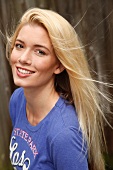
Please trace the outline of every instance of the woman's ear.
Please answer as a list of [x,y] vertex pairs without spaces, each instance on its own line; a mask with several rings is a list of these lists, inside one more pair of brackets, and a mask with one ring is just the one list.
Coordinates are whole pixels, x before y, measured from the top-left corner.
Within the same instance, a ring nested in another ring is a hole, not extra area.
[[55,69],[54,74],[60,74],[63,70],[64,72],[65,67],[60,63],[59,63],[58,67]]

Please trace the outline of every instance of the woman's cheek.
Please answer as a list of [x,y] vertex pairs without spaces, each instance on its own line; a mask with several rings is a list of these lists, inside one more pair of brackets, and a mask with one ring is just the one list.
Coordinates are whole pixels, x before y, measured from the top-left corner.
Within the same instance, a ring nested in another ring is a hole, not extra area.
[[10,58],[10,60],[11,64],[15,63],[17,61],[17,57],[14,51],[12,51]]

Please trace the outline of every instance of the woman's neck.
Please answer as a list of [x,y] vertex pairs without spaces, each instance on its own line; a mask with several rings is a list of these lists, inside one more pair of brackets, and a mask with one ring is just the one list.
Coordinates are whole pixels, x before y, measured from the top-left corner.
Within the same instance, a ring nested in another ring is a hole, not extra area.
[[41,90],[37,89],[38,90],[34,89],[24,89],[24,93],[26,98],[27,103],[26,106],[27,117],[29,122],[33,125],[37,125],[50,111],[53,108],[59,97],[58,93],[56,92],[54,88],[51,88],[47,90],[45,89],[39,89]]

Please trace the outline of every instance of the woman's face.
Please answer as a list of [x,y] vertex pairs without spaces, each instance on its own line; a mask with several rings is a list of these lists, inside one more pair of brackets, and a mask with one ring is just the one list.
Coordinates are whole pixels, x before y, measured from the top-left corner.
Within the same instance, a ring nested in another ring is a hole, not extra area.
[[24,88],[31,88],[36,87],[36,88],[48,86],[49,87],[54,84],[54,75],[59,73],[60,72],[59,67],[60,63],[55,55],[50,39],[46,30],[42,26],[35,24],[31,24],[33,25],[26,24],[28,25],[23,26],[18,35],[16,39],[14,47],[11,54],[11,58],[10,58],[13,76],[15,84]]

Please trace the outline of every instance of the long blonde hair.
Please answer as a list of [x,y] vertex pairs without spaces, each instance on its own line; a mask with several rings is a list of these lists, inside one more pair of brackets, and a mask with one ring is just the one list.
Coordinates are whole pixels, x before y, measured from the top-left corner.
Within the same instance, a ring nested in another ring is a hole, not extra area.
[[84,138],[87,142],[88,148],[88,154],[89,170],[105,170],[104,161],[102,155],[102,140],[104,135],[103,128],[103,120],[104,114],[101,108],[101,100],[100,95],[104,96],[99,90],[95,84],[96,81],[92,79],[87,61],[85,57],[84,51],[81,45],[80,46],[80,41],[73,27],[61,16],[55,12],[48,10],[36,8],[27,10],[24,15],[23,15],[17,28],[13,35],[9,38],[8,47],[9,57],[14,45],[15,41],[18,34],[23,25],[30,23],[34,23],[40,24],[46,29],[48,33],[56,55],[59,60],[65,68],[63,72],[56,76],[55,81],[55,86],[56,90],[59,93],[70,102],[75,105],[77,112],[79,121],[83,134]]

